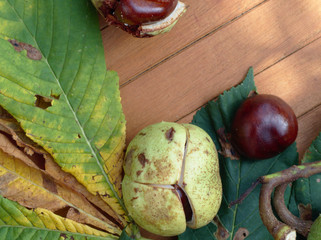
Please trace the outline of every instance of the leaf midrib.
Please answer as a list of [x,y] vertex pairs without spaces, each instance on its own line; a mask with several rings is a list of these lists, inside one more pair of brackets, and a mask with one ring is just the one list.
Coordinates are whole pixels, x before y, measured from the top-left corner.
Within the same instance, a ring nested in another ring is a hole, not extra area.
[[[109,239],[112,237],[110,236],[100,236],[92,235],[85,233],[72,232],[59,230],[58,229],[54,230],[54,229],[43,228],[32,226],[24,226],[18,225],[20,226],[6,225],[0,225],[0,229],[3,228],[13,228],[28,229],[32,229],[38,231],[55,232],[61,233],[69,235],[75,235],[87,237],[101,239]],[[116,237],[113,239],[117,239]]]
[[[37,184],[29,179],[24,177],[9,169],[3,166],[2,167],[7,171],[12,174],[25,181],[30,183],[30,184],[42,189],[50,195],[54,195],[55,197],[69,206],[83,213],[88,216],[90,216],[97,221],[105,225],[106,223],[100,219],[91,214],[87,212],[86,212],[80,208],[62,198],[61,196],[54,194],[42,186],[38,184]],[[108,227],[113,229],[116,233],[118,230],[118,229],[108,224]]]
[[[72,107],[70,102],[68,98],[57,77],[48,61],[48,60],[44,55],[36,40],[35,36],[32,34],[30,30],[24,22],[21,17],[16,10],[10,3],[8,0],[6,0],[8,4],[12,9],[14,11],[18,18],[25,27],[34,41],[38,50],[40,51],[43,58],[44,58],[45,62],[56,81],[68,106],[68,107],[72,113],[77,124],[81,132],[84,137],[85,141],[89,147],[91,152],[95,159],[101,171],[101,172],[110,188],[114,196],[117,200],[120,205],[127,214],[127,211],[122,201],[115,190],[108,177],[104,170],[100,160],[99,156],[92,146],[86,135],[84,130],[76,114],[76,113]],[[48,54],[49,57],[51,51],[51,47]],[[52,2],[53,4],[54,6],[54,2]],[[52,10],[53,12],[53,8],[52,6]],[[106,74],[105,72],[105,76],[106,78]],[[38,16],[37,19],[38,21]],[[52,42],[52,37],[51,40]]]

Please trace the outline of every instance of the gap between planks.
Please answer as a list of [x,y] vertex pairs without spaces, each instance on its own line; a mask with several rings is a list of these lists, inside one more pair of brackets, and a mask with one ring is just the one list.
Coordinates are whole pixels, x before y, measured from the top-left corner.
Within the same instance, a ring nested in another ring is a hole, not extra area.
[[130,83],[136,80],[141,76],[150,71],[174,57],[178,55],[185,50],[191,47],[195,44],[209,36],[216,33],[216,32],[233,23],[253,10],[261,5],[265,3],[270,0],[264,0],[253,7],[246,10],[240,14],[231,19],[226,22],[224,22],[220,25],[216,26],[215,28],[208,32],[203,35],[198,36],[197,38],[193,40],[185,46],[180,49],[177,50],[166,57],[165,57],[158,62],[153,63],[153,65],[149,66],[144,70],[138,73],[127,80],[124,83],[120,84],[120,88],[121,88]]
[[[140,81],[136,81],[121,89],[123,101],[124,111],[127,117],[129,129],[129,138],[133,136],[136,131],[150,123],[160,120],[170,121],[179,119],[210,100],[225,90],[239,83],[235,77],[245,73],[249,66],[254,65],[255,71],[261,72],[273,65],[279,66],[281,62],[286,62],[284,56],[296,56],[295,52],[299,52],[316,39],[320,37],[320,30],[319,21],[321,12],[316,0],[310,1],[311,4],[305,4],[297,0],[291,3],[284,1],[271,1],[237,21],[185,51],[181,54],[141,77]],[[267,82],[261,85],[268,91],[275,89],[281,81],[274,79],[274,85]],[[287,94],[286,97],[293,101],[294,93],[291,97],[290,86],[299,82],[290,83],[288,90],[280,94]],[[179,88],[180,92],[170,86],[175,83]],[[273,16],[278,21],[270,21]],[[287,29],[286,34],[280,30]],[[161,82],[159,76],[164,76]],[[315,54],[312,49],[311,56]],[[300,96],[303,101],[302,91]],[[144,94],[136,97],[139,93]],[[284,8],[289,10],[284,12]],[[314,88],[312,92],[318,90]],[[317,103],[320,98],[316,98]],[[177,100],[184,104],[179,104]]]
[[152,67],[166,59],[179,51],[183,48],[198,40],[223,25],[229,25],[234,18],[240,18],[248,13],[250,9],[254,10],[258,6],[264,2],[269,2],[266,0],[232,0],[228,1],[214,0],[195,1],[193,0],[183,0],[189,6],[188,10],[175,26],[171,32],[155,37],[144,39],[137,39],[122,31],[114,27],[110,27],[102,31],[102,37],[104,45],[107,68],[117,71],[120,77],[120,86],[129,80],[131,81],[147,69],[151,69]]
[[[320,40],[321,40],[321,37],[318,37],[305,45],[297,49],[291,53],[285,56],[279,60],[269,66],[268,66],[260,71],[255,73],[254,75],[254,79],[260,74],[272,68],[276,65],[280,63],[287,58],[300,51],[317,41]],[[207,105],[207,103],[206,103],[201,106],[197,108],[176,120],[175,122],[181,122],[186,121],[190,122],[192,119],[191,115],[192,116],[199,110]],[[302,113],[298,116],[297,117],[299,118],[307,114],[315,108],[319,106],[318,105],[316,106],[311,106],[311,108],[307,110],[305,111],[307,112]],[[218,97],[217,95],[215,98],[210,100],[211,101],[216,101]],[[234,87],[238,85],[238,84],[234,86]]]

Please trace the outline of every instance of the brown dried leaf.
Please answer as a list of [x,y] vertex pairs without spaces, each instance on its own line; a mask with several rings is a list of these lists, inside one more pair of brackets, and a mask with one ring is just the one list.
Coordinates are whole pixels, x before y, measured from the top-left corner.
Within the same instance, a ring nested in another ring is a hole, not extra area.
[[225,157],[228,158],[229,158],[232,160],[239,160],[240,158],[239,154],[237,153],[228,139],[229,139],[228,135],[225,132],[225,128],[221,128],[217,130],[218,139],[220,143],[222,150],[218,152]]
[[[20,160],[11,156],[0,150],[0,194],[5,197],[22,205],[29,208],[44,208],[67,218],[80,222],[80,223],[93,225],[110,233],[117,234],[121,233],[119,226],[112,222],[88,201],[83,195],[76,192],[72,189],[60,184],[51,177],[47,175],[42,171],[38,169],[30,167]],[[73,211],[73,214],[67,214],[64,216],[64,209],[68,209],[69,211]]]
[[233,240],[243,240],[249,235],[249,231],[245,228],[239,228],[234,236]]
[[[18,202],[22,205],[31,208],[39,207],[48,209],[54,212],[58,212],[62,213],[67,210],[63,215],[68,216],[74,220],[82,223],[93,224],[93,221],[85,214],[78,210],[78,208],[92,214],[96,217],[117,229],[124,227],[124,222],[119,215],[112,210],[110,206],[98,196],[93,195],[70,174],[65,172],[58,166],[50,155],[38,145],[27,137],[16,120],[10,116],[7,112],[0,107],[0,146],[1,156],[5,156],[0,161],[0,168],[7,164],[11,161],[15,162],[17,166],[24,166],[24,171],[17,173],[13,171],[11,174],[7,173],[1,177],[1,191],[5,197]],[[32,179],[29,179],[32,183],[40,186],[55,196],[56,200],[62,198],[63,201],[56,203],[50,198],[44,195],[39,194],[35,194],[36,189],[31,190],[27,188],[16,190],[16,186],[9,190],[10,182],[20,178],[26,173],[37,172],[38,179],[41,183],[32,182]],[[107,229],[103,226],[99,226],[102,224],[97,223],[97,226],[102,229]],[[31,197],[32,195],[37,196],[37,198]],[[18,194],[20,190],[23,194]],[[73,205],[78,207],[70,207]]]
[[303,220],[312,220],[312,208],[311,204],[303,205],[305,204],[299,204],[298,206],[300,218]]
[[230,234],[229,233],[227,230],[222,224],[218,217],[216,216],[214,219],[214,223],[215,223],[217,227],[217,231],[215,233],[215,237],[219,240],[224,240],[228,239]]
[[[76,192],[82,195],[96,208],[115,223],[123,228],[126,224],[125,220],[120,217],[101,197],[92,194],[70,174],[63,171],[49,154],[40,146],[35,143],[25,135],[25,133],[21,128],[18,122],[0,106],[0,133],[3,132],[0,136],[0,149],[1,149],[8,154],[19,159],[29,166],[40,170],[47,175],[55,179],[55,181],[61,185],[67,186]],[[117,169],[123,165],[119,164],[120,166],[114,168],[115,175],[121,170]],[[115,182],[115,184],[120,190],[121,186],[121,181]]]

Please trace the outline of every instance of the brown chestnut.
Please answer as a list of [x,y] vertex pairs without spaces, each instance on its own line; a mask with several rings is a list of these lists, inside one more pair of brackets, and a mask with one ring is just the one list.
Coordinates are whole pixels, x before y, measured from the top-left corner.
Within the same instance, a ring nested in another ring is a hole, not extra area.
[[298,128],[298,124],[297,119],[292,109],[287,103],[277,96],[265,94],[257,94],[245,100],[236,112],[231,127],[231,141],[234,148],[242,155],[251,159],[264,159],[274,157],[283,151],[294,142],[297,136]]
[[183,206],[186,221],[189,222],[191,221],[193,216],[193,212],[192,208],[190,204],[187,196],[183,189],[178,185],[176,185],[174,186],[181,202]]
[[120,0],[116,6],[114,14],[118,21],[130,25],[139,25],[143,23],[147,23],[154,22],[161,20],[165,18],[172,13],[176,6],[179,0]]

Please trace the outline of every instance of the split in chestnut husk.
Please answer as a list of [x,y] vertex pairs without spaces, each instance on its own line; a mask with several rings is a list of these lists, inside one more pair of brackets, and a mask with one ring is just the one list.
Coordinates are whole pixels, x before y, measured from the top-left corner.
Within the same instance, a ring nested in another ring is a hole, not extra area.
[[136,37],[150,37],[170,31],[171,29],[186,10],[186,5],[178,0],[92,0],[93,4],[109,25],[113,25],[120,28]]
[[163,236],[174,236],[183,233],[187,226],[191,228],[198,228],[204,226],[210,222],[218,212],[222,198],[222,185],[219,172],[219,165],[217,152],[214,144],[209,135],[202,129],[194,125],[162,122],[148,126],[139,132],[129,144],[126,152],[124,169],[125,175],[122,184],[124,202],[130,215],[139,226],[152,233]]
[[244,101],[236,112],[231,127],[231,141],[233,146],[237,151],[241,155],[251,159],[265,159],[273,157],[282,152],[295,141],[298,131],[298,124],[297,119],[292,109],[287,103],[277,96],[266,94],[255,94]]

